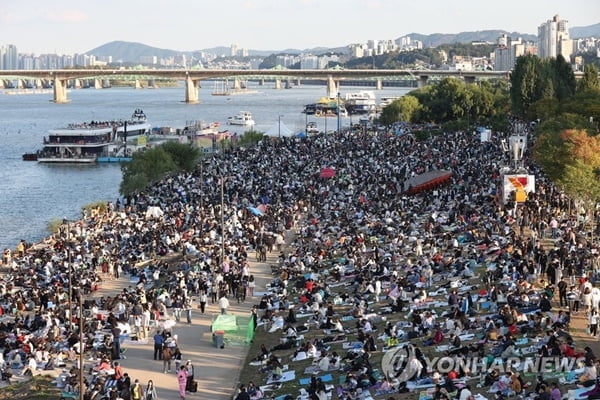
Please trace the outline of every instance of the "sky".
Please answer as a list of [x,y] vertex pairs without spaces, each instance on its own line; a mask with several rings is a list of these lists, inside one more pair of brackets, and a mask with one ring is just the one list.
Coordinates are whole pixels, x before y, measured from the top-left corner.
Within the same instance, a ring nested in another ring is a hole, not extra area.
[[569,21],[569,27],[591,25],[600,22],[600,0],[461,0],[198,0],[0,0],[0,45],[14,44],[20,53],[47,53],[68,54],[83,53],[109,42],[117,40],[142,43],[150,46],[181,51],[191,51],[235,44],[240,48],[259,50],[309,49],[316,47],[342,47],[354,43],[364,43],[371,39],[394,39],[413,32],[425,34],[498,29],[514,32],[537,34],[537,27],[556,14]]

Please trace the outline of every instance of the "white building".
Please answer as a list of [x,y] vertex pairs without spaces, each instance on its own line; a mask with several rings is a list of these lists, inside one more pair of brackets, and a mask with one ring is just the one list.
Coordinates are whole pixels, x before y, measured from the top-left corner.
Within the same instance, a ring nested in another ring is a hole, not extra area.
[[572,41],[569,37],[567,20],[561,20],[559,16],[555,15],[552,20],[549,20],[542,24],[538,28],[538,54],[541,59],[552,58],[556,58],[560,53],[568,62],[573,51]]

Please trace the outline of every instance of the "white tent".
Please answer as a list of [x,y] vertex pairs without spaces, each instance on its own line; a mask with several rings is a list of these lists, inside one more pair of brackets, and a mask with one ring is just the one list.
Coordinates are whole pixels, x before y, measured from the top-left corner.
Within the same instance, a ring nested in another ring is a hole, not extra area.
[[293,133],[291,129],[289,129],[282,121],[281,123],[277,122],[277,123],[267,130],[265,134],[268,136],[273,137],[289,137],[293,136]]
[[160,207],[152,206],[151,206],[147,208],[146,214],[145,216],[147,220],[155,218],[159,218],[163,216],[164,214]]

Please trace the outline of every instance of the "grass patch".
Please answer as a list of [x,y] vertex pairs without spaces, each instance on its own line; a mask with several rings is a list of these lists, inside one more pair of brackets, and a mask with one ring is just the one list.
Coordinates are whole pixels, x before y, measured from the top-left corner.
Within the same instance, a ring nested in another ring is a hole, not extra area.
[[61,396],[61,392],[52,381],[56,378],[48,375],[38,375],[31,378],[30,380],[9,385],[0,389],[0,400],[18,400],[35,399],[60,400]]

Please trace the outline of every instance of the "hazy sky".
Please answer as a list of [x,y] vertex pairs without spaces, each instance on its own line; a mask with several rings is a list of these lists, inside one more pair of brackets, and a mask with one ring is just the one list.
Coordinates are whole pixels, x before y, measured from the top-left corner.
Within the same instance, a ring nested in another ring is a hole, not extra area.
[[71,54],[85,52],[110,41],[119,40],[143,43],[155,47],[186,51],[236,44],[241,48],[260,50],[304,49],[321,46],[335,47],[364,42],[370,39],[394,39],[412,32],[427,34],[496,29],[536,34],[538,25],[556,14],[569,21],[569,26],[586,26],[600,22],[600,0],[461,0],[188,0],[0,0],[0,44],[15,44],[19,52]]

